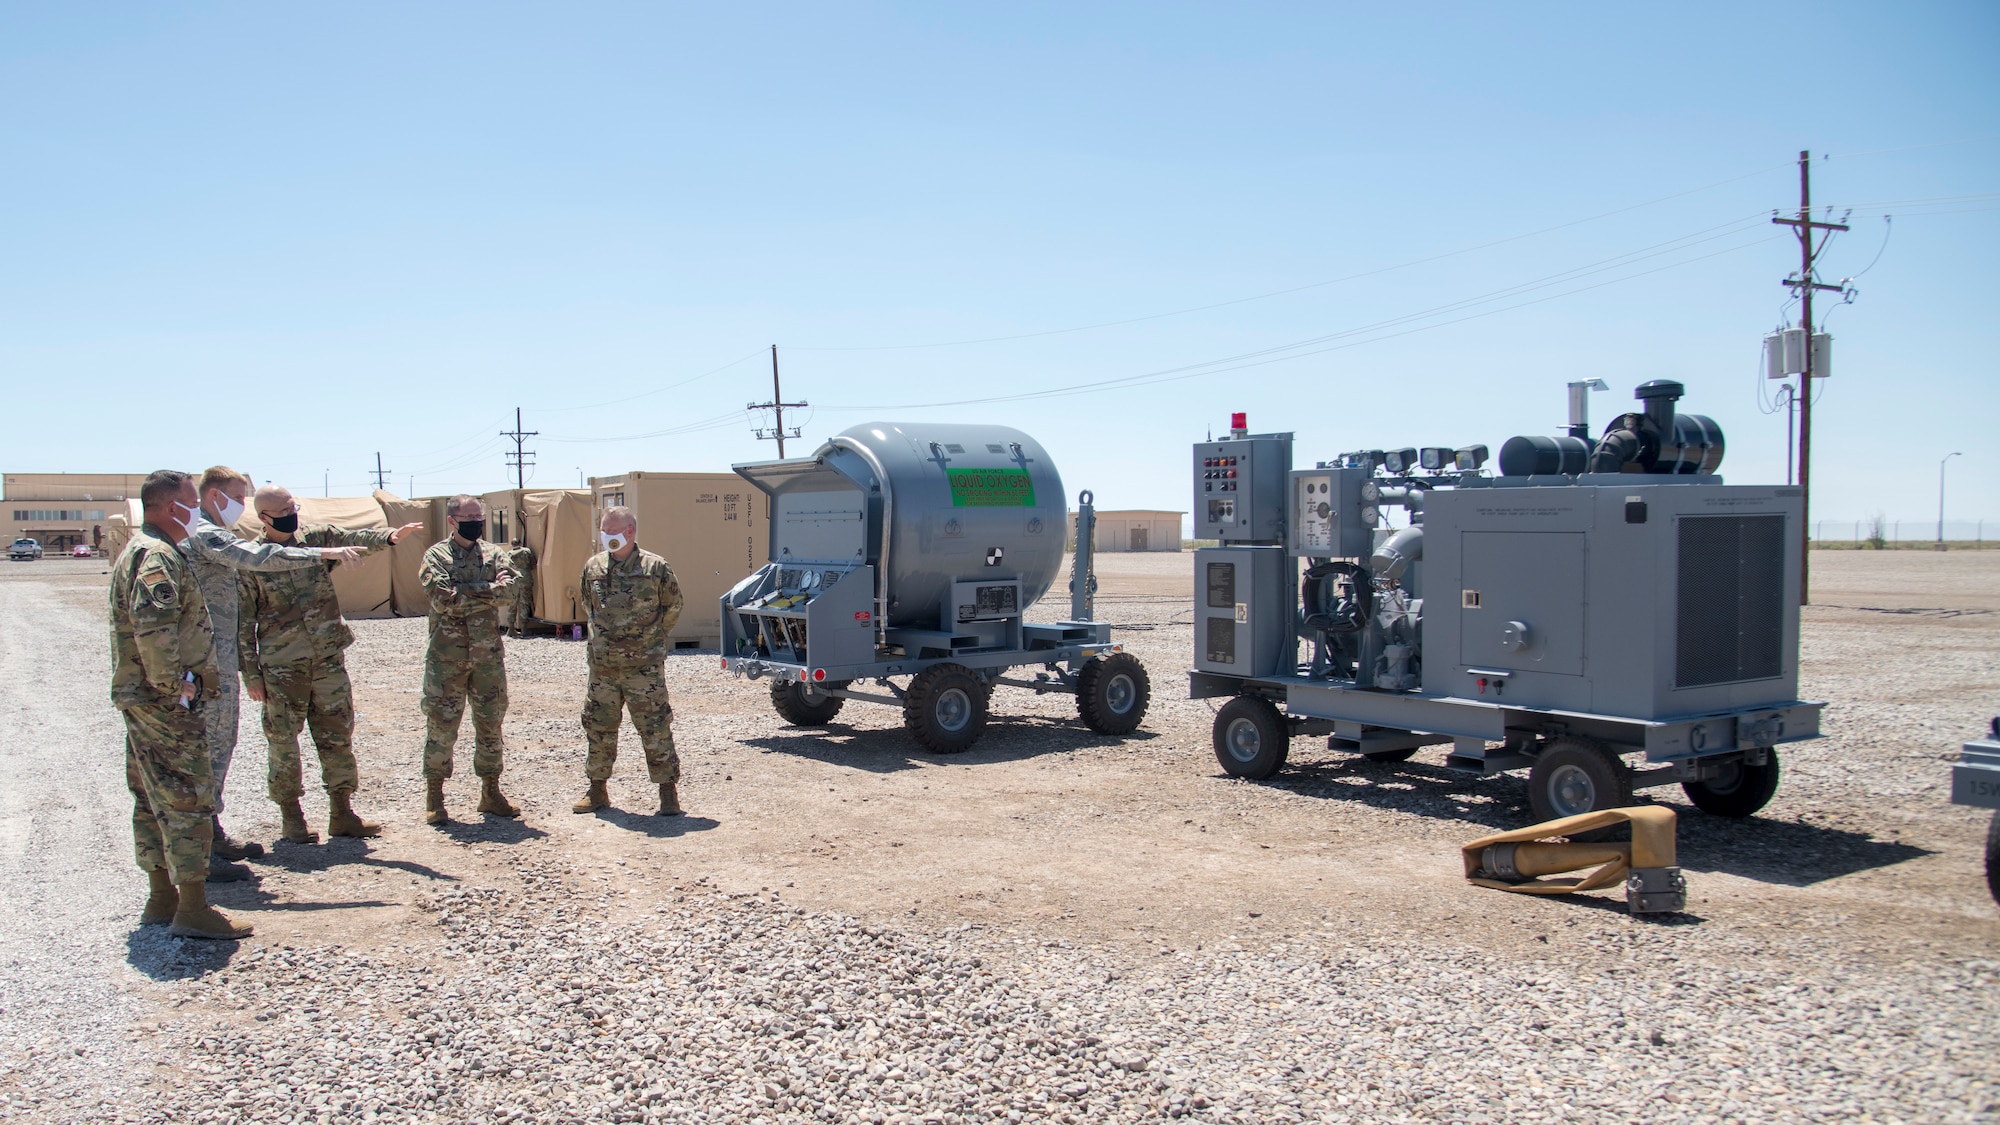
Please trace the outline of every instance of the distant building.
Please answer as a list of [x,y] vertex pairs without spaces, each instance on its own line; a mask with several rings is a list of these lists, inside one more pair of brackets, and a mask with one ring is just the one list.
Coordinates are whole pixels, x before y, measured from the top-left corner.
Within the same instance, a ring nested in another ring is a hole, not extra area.
[[[1135,510],[1112,511],[1097,510],[1093,550],[1109,552],[1145,552],[1178,551],[1182,550],[1182,521],[1184,513],[1175,511]],[[1076,517],[1073,511],[1069,518],[1070,541],[1075,539]]]
[[114,527],[124,525],[128,499],[136,499],[146,474],[55,474],[9,473],[4,475],[4,492],[0,492],[0,523],[6,543],[22,537],[37,539],[49,554],[67,551],[80,543],[103,548]]

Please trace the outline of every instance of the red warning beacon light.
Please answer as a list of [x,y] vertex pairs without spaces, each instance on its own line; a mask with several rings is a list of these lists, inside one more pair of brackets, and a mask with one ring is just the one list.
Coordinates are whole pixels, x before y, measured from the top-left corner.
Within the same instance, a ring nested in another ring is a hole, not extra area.
[[1247,412],[1233,412],[1231,416],[1231,437],[1240,438],[1248,436],[1247,417]]

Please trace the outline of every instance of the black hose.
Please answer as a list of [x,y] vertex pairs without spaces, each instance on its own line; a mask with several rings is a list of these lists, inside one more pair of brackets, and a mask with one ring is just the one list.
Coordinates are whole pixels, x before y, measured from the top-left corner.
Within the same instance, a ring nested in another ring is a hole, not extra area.
[[1642,436],[1629,429],[1620,429],[1605,433],[1592,453],[1587,470],[1593,473],[1611,473],[1621,471],[1624,465],[1638,459],[1644,446]]

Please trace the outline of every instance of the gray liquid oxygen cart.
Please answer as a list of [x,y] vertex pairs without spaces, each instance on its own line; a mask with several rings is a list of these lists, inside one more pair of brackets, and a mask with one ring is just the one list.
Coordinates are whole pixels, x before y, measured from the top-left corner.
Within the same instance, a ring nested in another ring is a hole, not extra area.
[[[1141,663],[1111,640],[1109,625],[1092,620],[1091,494],[1079,506],[1069,620],[1041,624],[1023,618],[1059,575],[1068,527],[1062,480],[1044,448],[1023,432],[999,426],[869,423],[846,430],[805,458],[736,465],[734,470],[770,497],[769,562],[722,597],[722,666],[735,674],[770,679],[773,706],[792,725],[824,725],[850,700],[901,706],[907,731],[925,748],[939,753],[965,750],[981,736],[994,686],[1076,695],[1080,718],[1092,731],[1116,735],[1136,730],[1150,702],[1149,679]],[[1032,680],[1005,675],[1012,669],[1039,666]],[[880,691],[856,690],[869,681]]]

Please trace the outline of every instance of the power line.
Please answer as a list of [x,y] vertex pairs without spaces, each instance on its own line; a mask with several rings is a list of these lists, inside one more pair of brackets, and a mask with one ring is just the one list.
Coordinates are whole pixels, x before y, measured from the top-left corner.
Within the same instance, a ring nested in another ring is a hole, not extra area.
[[1662,255],[1649,252],[1662,245],[1682,249],[1745,231],[1752,220],[1745,219],[1722,225],[1730,229],[1711,238],[1697,239],[1691,235],[1609,259],[1567,271],[1470,298],[1312,338],[1192,364],[1070,386],[948,402],[831,406],[825,408],[838,411],[909,409],[971,405],[1069,396],[1178,381],[1206,374],[1218,374],[1322,354],[1477,319],[1684,266],[1772,241],[1767,236],[1707,254],[1498,308],[1308,351],[1299,348],[1371,333],[1549,287]]
[[376,466],[372,473],[376,478],[376,487],[377,491],[386,490],[386,479],[389,471],[383,467],[381,455],[379,451],[375,454]]
[[1145,322],[1263,300],[1362,279],[1464,255],[1623,214],[1762,175],[1789,165],[1780,164],[1602,213],[1507,237],[1396,264],[1331,279],[1264,293],[1147,315],[1042,331],[959,340],[912,344],[834,347],[812,347],[792,346],[794,350],[817,351],[877,351],[925,349],[1009,341],[1072,333]]
[[689,385],[737,366],[762,354],[764,350],[762,346],[745,355],[720,366],[660,388],[621,398],[580,406],[548,409],[544,409],[544,413],[558,413],[582,411],[630,402],[660,394]]

